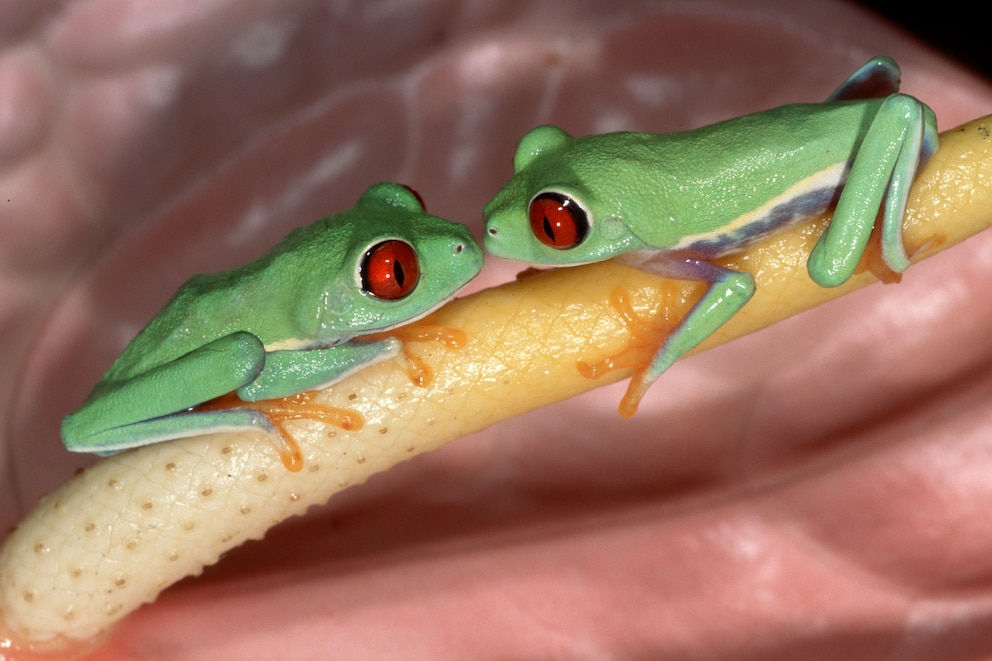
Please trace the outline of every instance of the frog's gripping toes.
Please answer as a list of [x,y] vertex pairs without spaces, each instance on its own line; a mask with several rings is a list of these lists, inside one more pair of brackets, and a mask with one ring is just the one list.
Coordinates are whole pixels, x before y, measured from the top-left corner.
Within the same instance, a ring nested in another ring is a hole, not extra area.
[[632,413],[643,391],[675,362],[735,315],[754,294],[754,277],[716,265],[713,260],[739,252],[770,235],[789,228],[836,205],[832,221],[809,256],[807,267],[812,280],[827,288],[847,282],[860,262],[878,218],[882,258],[889,269],[900,274],[910,263],[902,238],[902,219],[913,179],[938,146],[934,112],[914,98],[898,92],[899,68],[890,58],[878,57],[868,62],[840,85],[824,103],[785,106],[681,133],[655,134],[624,132],[575,138],[553,126],[538,127],[523,137],[514,155],[514,178],[485,206],[485,246],[492,254],[531,263],[566,266],[614,258],[658,276],[708,282],[706,292],[632,381],[624,411]]
[[239,269],[191,278],[118,357],[82,405],[62,421],[61,435],[68,450],[107,454],[142,445],[218,431],[261,430],[280,437],[284,463],[297,469],[302,465],[293,440],[282,428],[281,421],[307,416],[347,428],[361,426],[361,416],[354,412],[322,407],[296,394],[334,384],[360,368],[397,356],[403,349],[402,340],[382,334],[421,318],[447,301],[482,269],[482,251],[465,226],[427,214],[416,192],[398,184],[380,183],[369,188],[354,207],[294,231],[264,256]]

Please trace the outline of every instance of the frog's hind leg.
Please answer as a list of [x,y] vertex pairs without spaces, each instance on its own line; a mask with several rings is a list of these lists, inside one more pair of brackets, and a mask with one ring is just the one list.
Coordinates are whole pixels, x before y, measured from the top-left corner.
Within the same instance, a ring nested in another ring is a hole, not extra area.
[[755,291],[754,277],[750,273],[734,271],[704,260],[646,253],[629,253],[617,259],[651,274],[680,280],[701,281],[708,283],[707,289],[678,325],[667,337],[650,362],[633,376],[620,407],[621,416],[630,417],[635,413],[639,401],[650,385],[677,361],[711,335],[737,313],[751,298]]
[[[255,378],[261,371],[265,361],[264,349],[258,338],[248,333],[238,332],[217,339],[174,360],[121,381],[112,381],[95,390],[81,407],[63,420],[60,432],[67,449],[77,452],[109,453],[174,438],[197,435],[197,428],[172,416],[239,387]],[[144,424],[154,420],[155,424]]]
[[892,270],[900,273],[908,268],[911,255],[907,254],[903,239],[903,221],[912,185],[919,171],[924,167],[938,147],[939,140],[934,112],[928,107],[910,96],[897,95],[901,111],[905,113],[907,128],[905,140],[901,144],[886,194],[881,226],[881,240],[882,254],[886,263]]
[[278,435],[277,427],[261,412],[244,408],[220,406],[215,408],[194,409],[108,429],[92,437],[90,451],[106,456],[125,450],[155,443],[215,433],[246,431],[260,431]]
[[937,143],[936,122],[931,110],[913,97],[895,93],[883,101],[867,129],[855,156],[830,224],[810,254],[808,268],[811,278],[821,286],[832,287],[845,283],[857,268],[880,211],[882,227],[881,238],[883,256],[888,268],[901,274],[910,264],[902,237],[903,218],[912,183],[920,166],[933,154]]
[[899,91],[901,73],[898,64],[891,58],[881,56],[873,58],[853,73],[827,97],[826,102],[879,98],[884,98]]

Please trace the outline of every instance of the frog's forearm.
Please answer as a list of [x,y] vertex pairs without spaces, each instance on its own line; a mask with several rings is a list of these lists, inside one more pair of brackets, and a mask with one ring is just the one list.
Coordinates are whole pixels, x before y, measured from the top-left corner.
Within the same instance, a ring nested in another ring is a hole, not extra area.
[[[175,581],[197,573],[243,541],[262,537],[271,526],[392,465],[498,421],[630,375],[621,369],[596,382],[580,375],[575,361],[592,362],[623,350],[630,341],[629,330],[608,300],[615,289],[628,291],[638,313],[648,316],[647,305],[666,290],[672,324],[686,311],[697,285],[663,281],[620,265],[605,263],[540,274],[456,301],[436,314],[432,322],[465,331],[468,341],[461,349],[448,349],[431,342],[412,346],[436,374],[427,387],[415,387],[394,363],[377,364],[326,391],[325,403],[359,410],[368,422],[358,433],[302,422],[294,429],[306,461],[302,473],[286,472],[267,438],[250,434],[201,437],[143,447],[105,460],[46,498],[10,535],[0,553],[0,613],[10,636],[21,641],[92,638]],[[906,243],[924,247],[917,259],[970,236],[992,224],[992,144],[984,123],[978,121],[943,135],[941,147],[914,188],[906,221]],[[875,281],[871,274],[861,274],[842,287],[824,290],[809,281],[804,262],[825,221],[819,221],[749,251],[731,263],[756,273],[758,294],[742,311],[702,347],[711,347]]]

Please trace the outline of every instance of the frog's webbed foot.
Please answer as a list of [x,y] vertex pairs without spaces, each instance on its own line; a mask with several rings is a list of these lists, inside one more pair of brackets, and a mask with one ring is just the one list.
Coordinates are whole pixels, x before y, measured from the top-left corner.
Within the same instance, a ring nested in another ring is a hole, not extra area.
[[463,331],[431,323],[430,317],[380,333],[372,334],[365,337],[375,340],[390,338],[402,342],[402,348],[396,358],[400,360],[408,377],[413,384],[422,387],[426,386],[433,380],[433,373],[424,361],[419,358],[410,348],[410,343],[431,341],[439,343],[450,349],[457,349],[463,346],[468,339]]
[[[585,373],[599,373],[623,367],[638,367],[619,408],[620,415],[631,418],[648,387],[679,359],[711,335],[742,308],[753,295],[755,288],[754,278],[750,273],[734,271],[704,260],[680,257],[662,253],[630,253],[618,259],[648,273],[680,280],[703,281],[708,285],[702,296],[670,333],[655,329],[635,315],[624,296],[612,296],[611,302],[627,325],[634,340],[631,345],[633,353],[610,359],[596,366],[578,368]],[[653,354],[642,362],[635,356],[647,346],[657,347]]]
[[884,284],[895,284],[901,282],[902,274],[890,268],[884,259],[880,225],[876,224],[868,241],[867,245],[855,270],[855,274],[869,272]]
[[313,398],[318,389],[330,386],[354,371],[393,358],[403,361],[406,373],[414,384],[424,386],[434,377],[426,364],[408,348],[410,342],[437,341],[453,349],[462,346],[466,340],[464,332],[421,321],[386,332],[366,335],[343,345],[306,351],[284,351],[269,353],[266,358],[266,367],[258,378],[236,391],[198,406],[195,412],[224,411],[237,411],[240,415],[231,416],[253,418],[258,425],[269,430],[286,468],[292,471],[299,471],[303,465],[302,454],[294,437],[287,430],[284,423],[290,420],[306,419],[319,421],[346,430],[358,430],[364,425],[364,418],[357,411],[316,403]]
[[236,409],[243,411],[251,411],[264,417],[275,431],[269,435],[273,442],[285,467],[292,472],[299,472],[304,464],[302,453],[296,439],[285,427],[285,421],[303,419],[316,420],[348,431],[359,430],[364,426],[364,417],[357,411],[320,404],[313,401],[316,391],[306,391],[280,398],[251,401],[243,401],[233,392],[205,403],[196,408],[196,412],[222,411]]
[[[641,399],[651,383],[645,377],[652,360],[672,330],[673,324],[663,314],[654,320],[638,315],[631,304],[629,291],[619,288],[610,293],[609,304],[618,314],[629,333],[631,340],[627,347],[619,352],[594,363],[590,363],[582,359],[576,360],[576,368],[583,377],[597,379],[608,373],[618,370],[634,370],[626,392],[617,409],[624,418],[633,416]],[[671,296],[670,288],[665,289],[664,298]]]
[[[901,282],[902,274],[891,269],[884,258],[880,224],[876,224],[869,239],[867,246],[855,271],[856,275],[868,271],[884,284],[893,284]],[[946,241],[946,236],[941,234],[933,234],[925,241],[921,243],[906,243],[905,248],[911,262],[918,253],[938,248]]]

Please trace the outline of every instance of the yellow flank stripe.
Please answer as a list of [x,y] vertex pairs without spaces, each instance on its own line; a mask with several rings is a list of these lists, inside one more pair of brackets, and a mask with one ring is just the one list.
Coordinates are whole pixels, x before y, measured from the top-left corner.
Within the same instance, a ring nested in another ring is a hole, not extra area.
[[721,237],[734,235],[742,232],[750,225],[768,217],[774,209],[790,202],[806,194],[819,190],[839,187],[845,180],[847,169],[847,163],[838,163],[801,180],[781,194],[769,200],[753,210],[738,217],[726,225],[711,231],[687,236],[674,246],[673,250],[683,249],[701,242],[715,242]]
[[296,350],[306,346],[311,342],[298,338],[286,338],[288,339],[281,340],[265,345],[264,348],[267,353],[285,350]]

